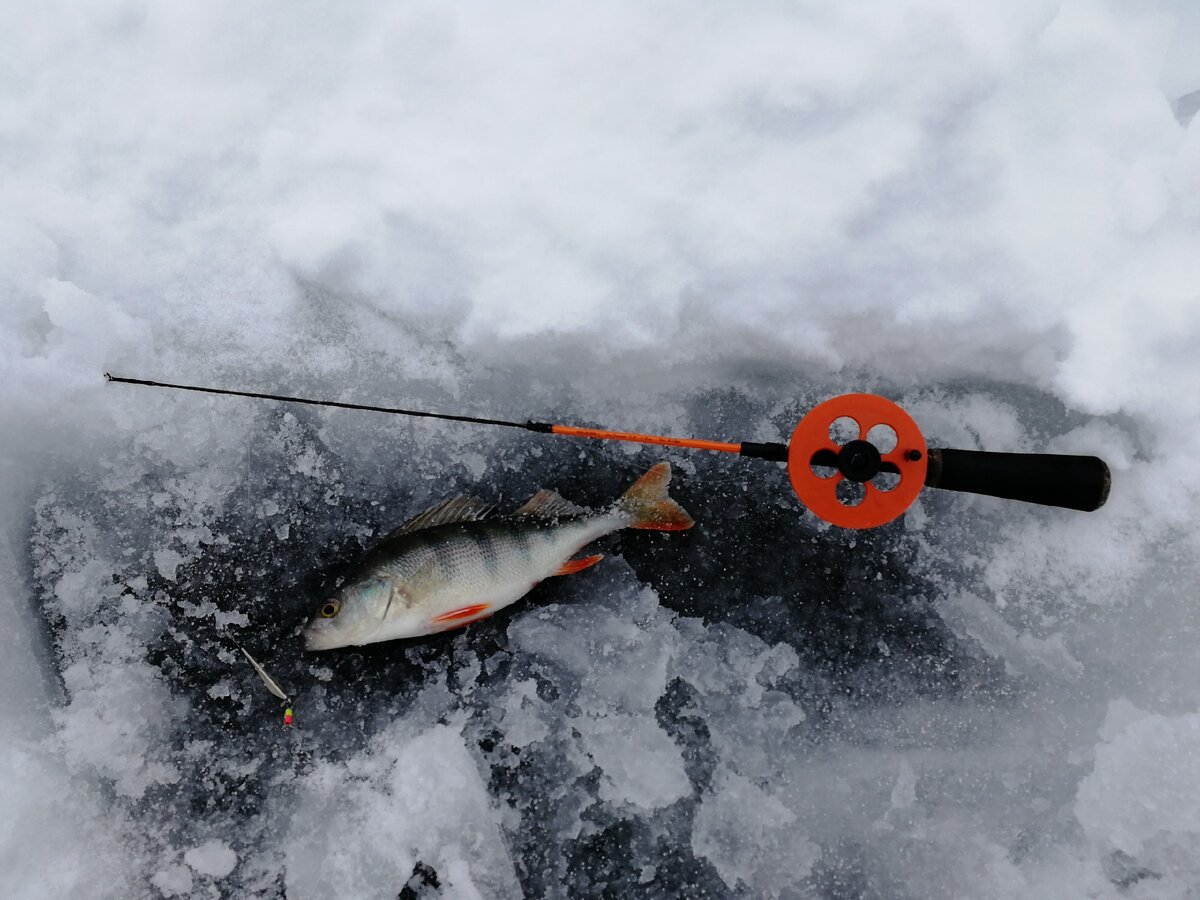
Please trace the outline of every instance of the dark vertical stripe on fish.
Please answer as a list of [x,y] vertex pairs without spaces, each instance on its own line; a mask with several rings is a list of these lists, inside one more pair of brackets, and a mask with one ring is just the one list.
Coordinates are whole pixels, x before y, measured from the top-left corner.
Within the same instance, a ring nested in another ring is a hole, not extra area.
[[444,540],[434,542],[432,547],[437,564],[443,576],[450,580],[460,574],[461,566],[460,557],[462,549],[460,540],[457,536]]
[[412,537],[413,543],[406,555],[412,561],[413,571],[419,571],[422,565],[426,565],[424,561],[432,556],[434,563],[438,563],[437,552],[438,542],[431,539],[429,535],[422,532],[415,532]]
[[430,541],[426,533],[419,531],[405,537],[406,547],[406,553],[410,553],[414,555],[421,555],[420,551],[430,546]]
[[534,541],[539,553],[546,553],[551,552],[562,537],[563,533],[563,524],[560,523],[550,528],[543,528],[536,531],[534,535]]
[[492,529],[486,529],[481,536],[481,551],[485,570],[488,577],[494,578],[499,575],[501,568],[500,548],[495,533]]
[[521,527],[514,536],[516,541],[517,548],[527,564],[532,562],[534,558],[534,545],[529,530]]

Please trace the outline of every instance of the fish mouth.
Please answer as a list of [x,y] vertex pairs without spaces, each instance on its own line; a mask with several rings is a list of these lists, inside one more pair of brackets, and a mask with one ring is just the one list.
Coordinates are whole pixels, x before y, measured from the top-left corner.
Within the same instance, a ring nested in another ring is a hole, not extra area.
[[345,646],[345,642],[339,641],[335,635],[329,634],[322,629],[316,629],[310,626],[303,631],[305,651],[318,651],[334,649]]
[[318,624],[308,624],[303,631],[305,650],[310,652],[329,650],[361,645],[372,642],[382,626],[382,621],[370,629],[356,628],[331,629]]

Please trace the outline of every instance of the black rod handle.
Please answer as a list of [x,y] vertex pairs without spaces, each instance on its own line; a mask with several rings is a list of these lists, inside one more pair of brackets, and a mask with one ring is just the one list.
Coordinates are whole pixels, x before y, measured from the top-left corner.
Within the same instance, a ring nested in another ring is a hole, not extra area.
[[741,442],[740,447],[740,456],[760,458],[778,462],[788,462],[789,447],[785,444],[771,443]]
[[1106,463],[1094,456],[1007,453],[949,449],[930,449],[925,484],[929,487],[980,494],[1044,505],[1087,511],[1096,510],[1106,502],[1111,484],[1111,475]]

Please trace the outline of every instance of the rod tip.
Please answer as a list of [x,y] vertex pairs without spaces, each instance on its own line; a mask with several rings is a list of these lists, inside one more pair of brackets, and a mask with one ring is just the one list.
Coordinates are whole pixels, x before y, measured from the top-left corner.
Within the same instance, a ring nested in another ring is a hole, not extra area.
[[113,378],[109,372],[104,372],[104,377],[107,382],[112,382]]

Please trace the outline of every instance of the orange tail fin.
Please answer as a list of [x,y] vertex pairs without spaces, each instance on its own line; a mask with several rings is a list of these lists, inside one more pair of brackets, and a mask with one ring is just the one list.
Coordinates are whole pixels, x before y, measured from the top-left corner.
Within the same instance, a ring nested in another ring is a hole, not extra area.
[[671,531],[691,528],[694,522],[688,513],[667,495],[667,489],[671,476],[670,463],[661,462],[650,469],[630,487],[618,501],[617,508],[631,519],[629,526],[633,528]]

